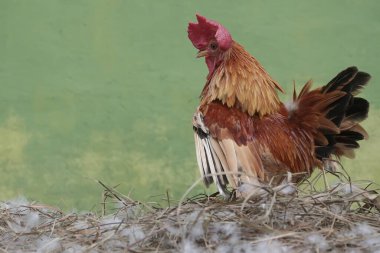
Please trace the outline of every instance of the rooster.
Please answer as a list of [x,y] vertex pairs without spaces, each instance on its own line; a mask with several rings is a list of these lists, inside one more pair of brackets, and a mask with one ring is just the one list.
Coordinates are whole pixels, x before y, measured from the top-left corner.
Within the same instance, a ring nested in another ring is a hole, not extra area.
[[228,197],[230,193],[227,188],[228,184],[234,189],[239,189],[244,185],[280,184],[292,175],[291,180],[295,183],[310,175],[315,168],[332,169],[331,159],[343,157],[354,158],[354,149],[359,147],[358,140],[368,139],[368,134],[359,123],[367,117],[369,108],[368,100],[356,97],[369,80],[371,75],[360,71],[355,67],[350,67],[342,71],[327,84],[316,89],[311,88],[312,82],[308,81],[297,95],[294,87],[293,100],[284,104],[279,99],[277,91],[284,92],[282,88],[266,71],[261,64],[233,39],[227,29],[217,22],[197,15],[197,23],[188,23],[188,37],[198,52],[197,57],[204,57],[209,73],[200,97],[200,104],[193,117],[193,125],[198,166],[206,186],[215,183],[221,195]]

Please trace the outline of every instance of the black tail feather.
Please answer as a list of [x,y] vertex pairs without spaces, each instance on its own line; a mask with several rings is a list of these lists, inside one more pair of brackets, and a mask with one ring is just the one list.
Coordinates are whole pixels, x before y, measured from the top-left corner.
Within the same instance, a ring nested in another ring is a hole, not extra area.
[[346,131],[342,131],[339,135],[339,137],[346,138],[348,138],[356,141],[363,140],[364,138],[364,136],[362,134],[355,131],[352,131],[348,130]]
[[330,105],[326,118],[332,121],[337,127],[350,125],[350,129],[341,130],[341,132],[337,134],[325,134],[325,136],[328,141],[328,145],[322,146],[317,146],[315,150],[317,157],[322,160],[324,158],[329,158],[332,154],[338,156],[345,155],[348,157],[352,157],[352,149],[355,149],[359,147],[358,141],[359,141],[367,137],[362,134],[364,130],[358,131],[363,128],[358,124],[368,117],[369,105],[368,101],[362,98],[356,97],[368,82],[371,77],[368,73],[363,72],[359,72],[357,68],[354,66],[346,69],[341,72],[326,85],[320,91],[325,94],[335,91],[341,91],[346,93],[345,95]]
[[347,109],[347,107],[352,97],[353,96],[349,93],[347,93],[347,94],[338,100],[334,102],[331,106],[331,108],[328,113],[327,112],[326,118],[330,119],[333,123],[339,127],[340,126],[342,121],[345,116],[345,113]]
[[322,88],[322,93],[326,93],[330,92],[334,90],[340,90],[348,83],[353,80],[358,71],[357,67],[353,66],[342,71],[335,77],[326,85]]
[[362,72],[358,72],[355,77],[351,82],[352,86],[351,94],[354,96],[358,95],[364,87],[367,84],[371,77],[368,73]]
[[369,103],[368,101],[364,99],[359,97],[357,98],[353,97],[355,98],[352,98],[350,102],[351,102],[347,108],[345,115],[345,119],[355,121],[359,123],[360,122],[367,118],[369,109]]

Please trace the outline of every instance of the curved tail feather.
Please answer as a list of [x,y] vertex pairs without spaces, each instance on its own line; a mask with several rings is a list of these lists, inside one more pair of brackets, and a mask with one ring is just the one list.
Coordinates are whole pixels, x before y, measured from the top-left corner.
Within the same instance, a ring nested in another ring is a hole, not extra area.
[[305,84],[299,95],[294,92],[294,102],[297,106],[296,110],[290,112],[290,118],[308,128],[312,130],[314,137],[316,158],[321,161],[334,155],[338,157],[345,156],[350,158],[354,158],[354,149],[359,147],[358,141],[368,138],[368,134],[360,124],[368,116],[369,106],[368,101],[357,96],[371,78],[368,73],[362,72],[353,66],[342,71],[327,84],[319,89],[311,90],[311,81]]
[[346,69],[341,72],[326,85],[322,89],[322,93],[327,94],[336,91],[341,91],[345,92],[345,95],[330,105],[330,109],[326,116],[329,119],[335,123],[339,127],[340,131],[338,134],[325,135],[329,141],[328,145],[320,147],[316,147],[316,153],[319,158],[327,158],[332,154],[339,157],[342,156],[353,158],[354,154],[353,150],[359,147],[358,141],[368,138],[368,134],[360,124],[363,120],[367,118],[369,109],[369,102],[362,98],[356,97],[368,82],[371,77],[368,73],[362,72],[353,66]]

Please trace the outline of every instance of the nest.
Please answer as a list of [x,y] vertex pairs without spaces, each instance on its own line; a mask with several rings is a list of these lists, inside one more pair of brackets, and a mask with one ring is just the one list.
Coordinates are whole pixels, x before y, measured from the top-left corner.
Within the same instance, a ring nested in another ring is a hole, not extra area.
[[349,178],[335,173],[331,176],[337,179],[335,185],[318,190],[316,186],[324,176],[322,172],[310,181],[305,181],[295,188],[289,184],[281,187],[261,187],[260,193],[243,200],[225,200],[216,194],[209,196],[202,194],[188,198],[186,193],[182,200],[175,203],[167,197],[168,207],[161,207],[153,203],[148,204],[133,200],[114,189],[99,182],[104,188],[103,214],[99,215],[92,213],[65,213],[54,207],[29,202],[23,198],[0,203],[0,247],[3,252],[36,252],[212,252],[372,252],[380,249],[380,197],[376,190],[377,186],[370,182],[351,182]]

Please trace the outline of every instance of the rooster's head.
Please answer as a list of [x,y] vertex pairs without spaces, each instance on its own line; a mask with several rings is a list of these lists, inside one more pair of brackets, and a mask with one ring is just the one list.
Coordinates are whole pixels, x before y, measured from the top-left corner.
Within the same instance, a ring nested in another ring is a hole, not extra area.
[[189,23],[188,30],[188,36],[193,45],[199,50],[197,57],[206,57],[206,63],[209,69],[211,75],[217,66],[222,60],[225,54],[231,47],[233,41],[230,34],[227,29],[220,24],[216,22],[199,15],[196,15],[198,23]]

